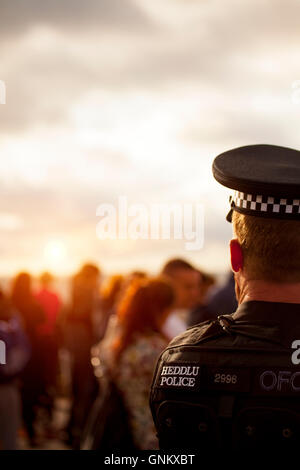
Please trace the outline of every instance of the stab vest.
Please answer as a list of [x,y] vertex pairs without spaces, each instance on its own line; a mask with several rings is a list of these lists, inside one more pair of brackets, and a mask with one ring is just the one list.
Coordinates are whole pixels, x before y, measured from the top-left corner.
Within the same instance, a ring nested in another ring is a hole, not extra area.
[[265,449],[278,446],[284,449],[299,446],[300,442],[300,366],[293,365],[291,357],[293,351],[278,338],[278,325],[274,325],[270,322],[260,322],[252,323],[234,318],[230,315],[221,315],[215,320],[202,323],[191,328],[173,340],[160,356],[155,370],[150,395],[150,405],[159,441],[160,449],[186,449],[202,451],[221,449]]

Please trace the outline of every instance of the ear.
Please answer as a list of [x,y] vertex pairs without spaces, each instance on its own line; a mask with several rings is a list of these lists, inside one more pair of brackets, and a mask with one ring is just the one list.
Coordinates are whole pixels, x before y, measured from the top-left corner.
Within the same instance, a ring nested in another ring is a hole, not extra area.
[[237,239],[232,239],[230,242],[230,246],[231,262],[232,270],[237,273],[238,272],[243,268],[243,255],[241,246],[238,241]]

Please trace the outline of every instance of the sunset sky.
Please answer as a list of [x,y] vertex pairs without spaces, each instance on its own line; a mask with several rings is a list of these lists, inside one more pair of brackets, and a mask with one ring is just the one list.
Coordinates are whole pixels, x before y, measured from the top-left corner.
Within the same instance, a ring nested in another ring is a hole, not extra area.
[[[222,272],[228,268],[228,244],[232,228],[225,220],[228,203],[228,191],[213,180],[210,165],[217,154],[237,146],[266,142],[300,149],[300,81],[300,53],[300,0],[85,0],[0,0],[0,79],[6,84],[6,104],[0,104],[0,275],[11,275],[22,268],[36,273],[48,268],[59,274],[69,274],[85,260],[95,260],[107,273],[137,269],[157,271],[169,256],[182,256],[211,272]],[[98,240],[96,209],[102,203],[117,204],[119,195],[126,196],[131,203],[202,203],[205,209],[204,248],[196,252],[185,251],[184,240]]]

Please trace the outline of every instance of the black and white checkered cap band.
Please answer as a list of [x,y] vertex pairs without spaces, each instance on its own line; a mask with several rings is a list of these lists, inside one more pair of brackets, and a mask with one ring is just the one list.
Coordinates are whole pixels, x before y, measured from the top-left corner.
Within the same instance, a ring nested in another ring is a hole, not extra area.
[[257,195],[249,194],[237,191],[234,191],[230,198],[230,202],[232,207],[236,206],[236,207],[241,209],[241,211],[250,212],[252,211],[258,213],[267,214],[269,213],[274,215],[285,214],[287,218],[289,215],[300,215],[300,199],[285,199],[277,197],[266,196],[262,195]]

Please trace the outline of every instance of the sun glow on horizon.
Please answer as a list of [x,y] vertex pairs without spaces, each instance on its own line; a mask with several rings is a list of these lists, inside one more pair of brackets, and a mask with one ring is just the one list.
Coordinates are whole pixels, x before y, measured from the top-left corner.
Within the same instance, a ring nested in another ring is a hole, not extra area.
[[66,262],[67,254],[67,250],[64,242],[58,239],[52,239],[47,242],[44,249],[44,260],[46,267],[56,272],[64,270]]

